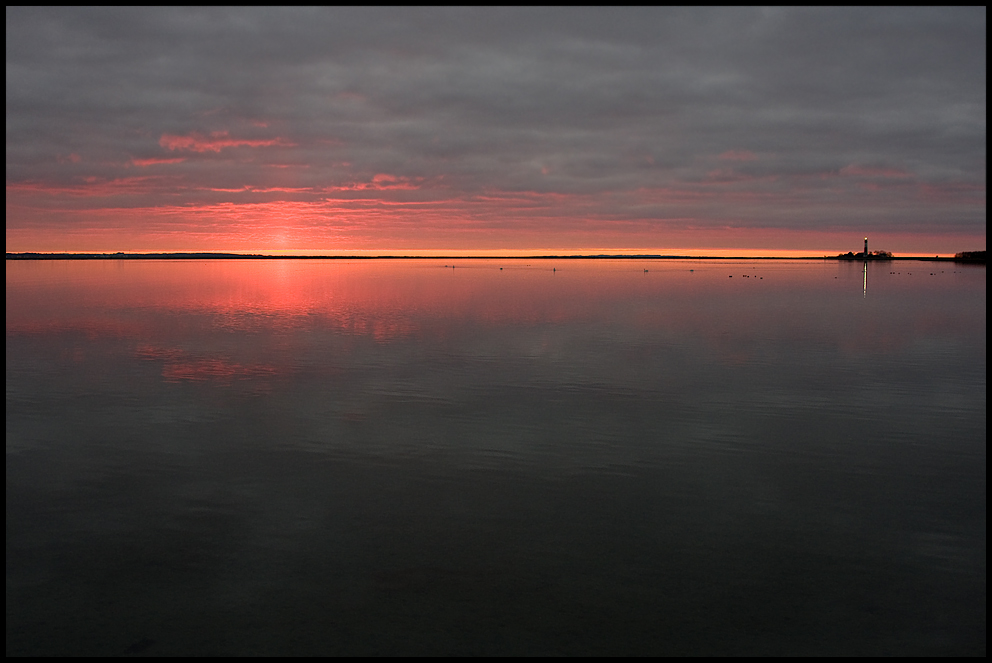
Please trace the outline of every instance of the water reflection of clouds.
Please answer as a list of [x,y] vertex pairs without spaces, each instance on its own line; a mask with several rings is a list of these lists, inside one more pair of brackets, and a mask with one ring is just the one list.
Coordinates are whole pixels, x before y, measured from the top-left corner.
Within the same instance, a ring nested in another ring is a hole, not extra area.
[[277,375],[280,371],[276,366],[261,364],[244,364],[223,356],[207,356],[191,354],[179,348],[164,348],[147,345],[141,345],[136,352],[136,356],[143,360],[162,362],[162,377],[167,382],[193,381],[230,382],[237,379],[243,380],[265,378]]
[[[644,633],[655,633],[658,614],[740,612],[790,602],[766,622],[784,624],[795,614],[849,633],[831,617],[843,611],[854,624],[875,624],[877,605],[894,605],[893,622],[905,626],[904,605],[961,606],[953,620],[974,619],[975,641],[984,644],[985,474],[985,268],[963,281],[938,281],[913,289],[875,273],[866,306],[859,270],[833,264],[749,264],[766,279],[741,279],[742,264],[653,264],[569,263],[561,269],[500,272],[492,262],[478,261],[447,272],[430,263],[282,263],[278,270],[252,263],[128,263],[113,271],[98,263],[48,267],[49,278],[27,279],[37,266],[8,264],[7,335],[8,557],[16,606],[48,603],[35,632],[51,638],[54,608],[68,631],[96,605],[125,606],[111,591],[133,586],[139,623],[166,623],[200,604],[210,633],[217,597],[246,609],[244,623],[254,630],[260,605],[272,614],[301,603],[300,623],[335,624],[379,594],[398,595],[403,615],[419,596],[432,606],[470,607],[452,588],[463,582],[469,597],[492,572],[494,593],[509,587],[520,599],[506,615],[534,604],[520,586],[558,587],[560,577],[575,585],[575,594],[551,594],[519,632],[562,604],[592,605],[586,625],[600,623],[603,606],[633,605],[623,619],[647,615]],[[355,619],[363,625],[390,614],[381,602]],[[339,613],[320,613],[327,597],[348,597]],[[422,593],[436,584],[457,602]],[[638,597],[667,597],[663,612]],[[285,588],[286,601],[268,602],[273,587]],[[619,573],[630,579],[622,593],[612,593]],[[744,598],[727,609],[727,586]],[[810,596],[830,599],[809,611]],[[120,617],[96,612],[101,625]]]
[[[555,343],[563,343],[575,324],[587,332],[601,326],[603,334],[624,345],[703,346],[732,364],[750,361],[762,346],[789,344],[847,352],[892,352],[908,346],[919,333],[940,336],[970,335],[973,324],[958,325],[956,319],[985,313],[951,308],[962,286],[961,278],[933,278],[924,291],[944,313],[919,315],[909,301],[922,293],[897,282],[898,275],[876,274],[867,305],[852,309],[850,295],[863,299],[861,271],[830,263],[652,263],[647,274],[639,263],[569,260],[556,272],[508,263],[505,272],[498,261],[467,261],[458,269],[445,269],[440,261],[194,261],[134,261],[108,269],[105,263],[69,262],[40,270],[35,263],[8,264],[7,299],[7,334],[83,333],[89,338],[119,338],[171,348],[179,338],[238,335],[238,366],[254,365],[241,357],[244,349],[309,342],[303,336],[330,332],[385,343],[418,337],[469,350],[480,336],[500,347],[499,330],[556,327]],[[763,274],[764,279],[727,279],[725,272]],[[548,348],[536,347],[531,351],[546,355]]]

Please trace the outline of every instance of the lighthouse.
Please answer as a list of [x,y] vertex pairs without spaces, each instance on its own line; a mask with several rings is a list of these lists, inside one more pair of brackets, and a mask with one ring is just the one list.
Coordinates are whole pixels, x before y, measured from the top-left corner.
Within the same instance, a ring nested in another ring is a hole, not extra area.
[[866,236],[864,239],[864,251],[863,255],[865,260],[869,259],[868,246],[868,239]]

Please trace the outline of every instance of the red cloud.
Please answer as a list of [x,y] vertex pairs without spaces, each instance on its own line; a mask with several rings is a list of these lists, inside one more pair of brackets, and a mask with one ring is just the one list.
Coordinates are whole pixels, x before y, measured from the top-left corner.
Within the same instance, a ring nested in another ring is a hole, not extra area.
[[102,180],[94,176],[88,176],[79,179],[76,183],[66,184],[43,182],[28,182],[7,184],[6,188],[8,195],[12,193],[33,193],[60,196],[89,197],[103,197],[127,194],[147,194],[155,192],[165,183],[176,181],[171,178],[163,176],[147,176],[118,178],[111,180]]
[[266,139],[254,139],[232,138],[226,130],[221,132],[212,132],[207,136],[197,132],[193,132],[186,136],[163,134],[159,141],[161,146],[170,150],[188,150],[196,152],[219,152],[224,148],[241,146],[254,147],[281,146],[292,146],[296,145],[282,138]]
[[160,158],[136,159],[132,159],[131,164],[140,167],[145,167],[157,165],[183,163],[186,159],[183,157],[178,158],[170,158],[166,159]]
[[255,187],[250,185],[246,185],[238,188],[226,188],[208,187],[201,189],[208,191],[226,193],[307,193],[313,190],[307,187]]
[[398,190],[417,190],[422,188],[426,178],[412,178],[381,173],[373,176],[371,182],[359,182],[338,186],[326,187],[323,192],[348,191],[375,191]]
[[410,178],[385,174],[376,174],[372,179],[373,187],[377,189],[418,189],[419,185],[415,183]]

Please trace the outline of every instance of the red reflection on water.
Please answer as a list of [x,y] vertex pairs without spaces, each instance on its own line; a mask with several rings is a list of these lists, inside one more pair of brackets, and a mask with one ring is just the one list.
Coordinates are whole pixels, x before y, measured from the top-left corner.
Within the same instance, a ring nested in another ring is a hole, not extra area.
[[261,364],[245,365],[220,356],[193,356],[179,348],[162,348],[146,345],[137,348],[136,356],[141,359],[163,362],[162,375],[166,382],[193,381],[210,381],[229,382],[235,379],[254,379],[274,376],[280,372],[276,366]]
[[[599,325],[616,333],[704,342],[727,364],[747,363],[754,358],[755,348],[767,342],[828,346],[851,352],[886,352],[902,347],[921,333],[954,336],[963,327],[960,316],[979,316],[984,326],[984,310],[938,315],[920,303],[922,298],[943,307],[966,289],[984,288],[984,272],[968,281],[962,268],[947,263],[938,275],[909,277],[909,262],[898,273],[888,264],[871,265],[867,298],[862,291],[862,266],[833,261],[450,260],[401,260],[7,261],[7,334],[49,334],[73,331],[95,337],[130,339],[132,351],[147,359],[156,351],[168,380],[218,379],[275,374],[277,362],[267,361],[264,348],[280,346],[286,358],[305,333],[323,331],[386,343],[412,338],[464,338],[485,329],[567,324]],[[209,344],[190,349],[186,340],[209,334],[238,334],[236,356],[216,353]],[[918,263],[920,274],[936,269]]]

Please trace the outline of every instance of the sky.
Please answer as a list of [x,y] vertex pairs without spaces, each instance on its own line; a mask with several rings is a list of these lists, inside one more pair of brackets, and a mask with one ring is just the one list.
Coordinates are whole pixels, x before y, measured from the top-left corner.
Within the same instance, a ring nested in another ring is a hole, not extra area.
[[609,252],[745,255],[825,254],[860,250],[866,234],[875,248],[902,254],[939,255],[986,248],[986,8],[699,9],[93,8],[6,8],[6,251],[216,251],[329,254],[490,255]]

